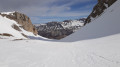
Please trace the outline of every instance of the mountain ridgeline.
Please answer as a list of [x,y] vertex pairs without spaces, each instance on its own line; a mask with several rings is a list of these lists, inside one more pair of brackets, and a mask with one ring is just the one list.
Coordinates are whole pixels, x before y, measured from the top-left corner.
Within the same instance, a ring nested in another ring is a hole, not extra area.
[[84,24],[85,18],[81,18],[83,19],[75,20],[66,20],[62,22],[50,22],[43,24],[35,24],[36,27],[38,31],[38,35],[48,38],[53,39],[60,39],[65,37],[71,34],[81,28]]
[[96,18],[102,14],[106,8],[110,7],[113,3],[117,1],[118,0],[98,0],[98,3],[94,6],[93,10],[90,15],[89,15],[85,21],[85,26],[88,22],[89,23],[95,19],[93,18]]

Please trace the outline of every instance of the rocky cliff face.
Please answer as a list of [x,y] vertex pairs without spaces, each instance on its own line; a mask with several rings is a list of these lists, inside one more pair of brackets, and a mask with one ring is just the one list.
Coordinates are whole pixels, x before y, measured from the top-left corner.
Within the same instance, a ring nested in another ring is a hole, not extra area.
[[105,9],[109,7],[116,1],[118,0],[98,0],[97,6],[96,4],[95,7],[94,7],[92,12],[87,18],[85,22],[85,24],[86,24],[92,21],[92,19],[96,18],[96,17],[101,15],[104,11]]
[[38,33],[36,29],[32,23],[29,17],[28,17],[24,14],[17,12],[13,12],[8,14],[4,13],[0,13],[0,15],[5,16],[10,19],[13,20],[15,20],[19,25],[20,23],[21,27],[27,31],[32,32],[36,35],[38,34],[36,33]]
[[78,20],[73,20],[75,21],[70,20],[66,20],[62,22],[51,22],[44,24],[39,24],[35,25],[38,31],[38,35],[48,38],[53,39],[60,39],[65,37],[71,34],[82,27],[84,24],[84,20],[86,19],[80,19]]

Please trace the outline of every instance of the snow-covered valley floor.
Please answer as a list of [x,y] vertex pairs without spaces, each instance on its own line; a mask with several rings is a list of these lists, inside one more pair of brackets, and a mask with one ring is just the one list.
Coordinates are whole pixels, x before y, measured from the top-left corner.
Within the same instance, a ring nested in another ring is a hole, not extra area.
[[13,39],[0,39],[0,67],[120,67],[120,34],[116,34],[116,35],[109,36],[97,39],[88,40],[73,42],[72,43],[66,42],[52,42],[48,41],[34,40],[19,40],[13,41]]

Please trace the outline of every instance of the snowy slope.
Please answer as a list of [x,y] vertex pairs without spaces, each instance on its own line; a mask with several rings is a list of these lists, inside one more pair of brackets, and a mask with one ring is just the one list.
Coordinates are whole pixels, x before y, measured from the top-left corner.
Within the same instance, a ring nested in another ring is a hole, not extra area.
[[89,39],[93,39],[102,37],[111,35],[120,33],[120,18],[119,20],[120,16],[120,13],[119,15],[120,11],[120,5],[119,7],[120,3],[120,0],[119,0],[110,7],[106,9],[102,15],[96,18],[89,24],[88,24],[80,29],[80,30],[73,34],[67,37],[60,41],[65,41],[69,42],[83,40]]
[[111,36],[98,39],[89,40],[76,42],[71,43],[57,42],[52,42],[37,40],[22,40],[14,41],[6,39],[0,39],[0,67],[120,67],[120,34],[116,34],[118,35],[113,35]]
[[[22,25],[17,24],[17,22],[13,20],[11,20],[7,18],[0,15],[0,34],[7,33],[12,35],[17,38],[22,38],[26,39],[22,34],[22,33],[29,36],[34,36],[34,34],[30,32],[26,31],[22,28],[19,27]],[[11,26],[16,25],[22,30],[20,31],[16,30]],[[12,12],[6,12],[3,14],[12,14]]]

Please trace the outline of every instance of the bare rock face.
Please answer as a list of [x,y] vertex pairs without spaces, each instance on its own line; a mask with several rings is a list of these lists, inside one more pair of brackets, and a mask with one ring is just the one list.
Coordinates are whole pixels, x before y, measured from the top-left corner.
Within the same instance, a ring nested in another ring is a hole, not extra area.
[[16,25],[14,23],[12,26],[15,30],[20,31],[22,30]]
[[19,25],[20,23],[21,27],[27,31],[32,32],[36,35],[38,34],[36,33],[38,33],[36,29],[32,23],[29,17],[24,14],[17,12],[15,12],[11,14],[0,14],[0,15],[5,16],[10,19],[13,20],[15,20]]
[[98,0],[97,6],[96,4],[95,7],[94,7],[92,12],[87,18],[85,22],[86,25],[88,23],[91,22],[91,18],[94,18],[101,15],[104,11],[105,9],[109,7],[116,1],[118,0]]

